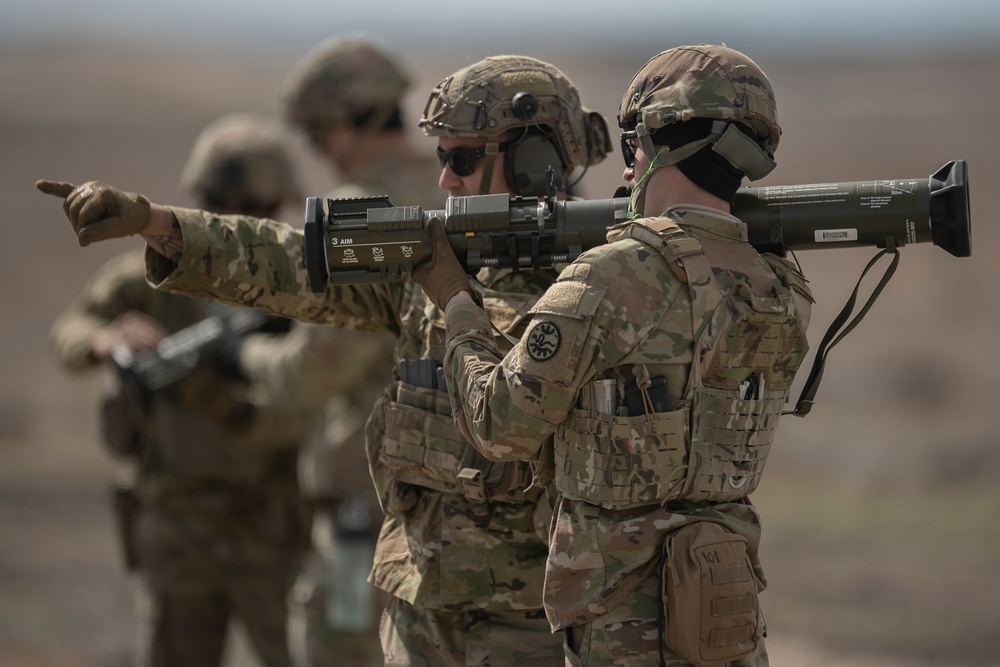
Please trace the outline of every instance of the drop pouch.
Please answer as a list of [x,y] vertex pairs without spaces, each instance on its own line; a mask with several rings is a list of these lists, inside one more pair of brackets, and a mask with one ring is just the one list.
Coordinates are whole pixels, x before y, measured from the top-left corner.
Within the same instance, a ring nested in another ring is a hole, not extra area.
[[748,656],[755,651],[761,640],[757,580],[752,568],[746,539],[714,521],[698,521],[671,532],[665,540],[661,576],[664,617],[663,639],[666,649],[697,666],[716,665]]

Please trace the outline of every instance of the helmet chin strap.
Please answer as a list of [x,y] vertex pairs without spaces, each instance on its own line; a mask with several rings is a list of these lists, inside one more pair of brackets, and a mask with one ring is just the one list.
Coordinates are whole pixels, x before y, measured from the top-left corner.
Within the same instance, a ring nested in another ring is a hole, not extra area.
[[690,142],[674,149],[667,146],[658,146],[654,144],[651,135],[643,122],[637,122],[635,129],[636,134],[644,155],[654,155],[649,167],[632,189],[627,216],[631,219],[647,215],[644,210],[646,191],[650,177],[655,170],[675,164],[692,155],[707,145],[715,143],[722,135],[726,128],[726,123],[722,121],[714,121],[711,133],[702,139]]
[[633,186],[630,192],[627,214],[627,219],[636,219],[644,216],[645,199],[649,178],[656,169],[664,166],[659,160],[664,151],[668,151],[668,147],[661,147],[645,172]]
[[484,165],[481,181],[479,194],[482,195],[490,194],[492,175],[499,147],[499,142],[492,138],[487,140],[485,148]]

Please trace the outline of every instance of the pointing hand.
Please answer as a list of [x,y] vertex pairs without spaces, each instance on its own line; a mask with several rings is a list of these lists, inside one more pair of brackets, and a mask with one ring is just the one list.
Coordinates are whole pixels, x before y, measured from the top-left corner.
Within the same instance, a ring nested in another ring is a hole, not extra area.
[[125,192],[99,181],[90,181],[80,185],[43,179],[36,182],[36,187],[43,193],[63,198],[63,210],[72,225],[82,247],[94,242],[140,233],[147,228],[151,219],[149,199],[141,195]]

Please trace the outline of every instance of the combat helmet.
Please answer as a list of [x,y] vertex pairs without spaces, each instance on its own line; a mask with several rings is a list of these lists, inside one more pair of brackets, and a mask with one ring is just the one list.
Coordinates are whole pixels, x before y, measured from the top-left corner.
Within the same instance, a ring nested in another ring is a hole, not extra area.
[[181,188],[205,206],[212,209],[231,208],[237,204],[242,211],[263,210],[276,210],[286,203],[300,197],[288,148],[287,137],[279,121],[250,114],[232,114],[221,118],[204,128],[197,138],[182,173]]
[[[778,145],[781,129],[778,122],[775,95],[770,82],[760,67],[744,54],[725,46],[700,45],[676,47],[654,56],[638,71],[625,90],[620,106],[619,123],[623,130],[635,131],[645,153],[650,156],[658,154],[648,136],[671,124],[699,118],[714,120],[708,137],[661,156],[658,166],[676,163],[708,144],[751,180],[762,178],[774,168],[773,154]],[[742,125],[744,132],[734,125]]]
[[[526,196],[544,195],[549,182],[545,174],[549,166],[553,168],[557,187],[565,187],[573,170],[599,163],[612,150],[606,121],[600,113],[581,107],[578,90],[563,72],[550,64],[529,57],[508,55],[490,57],[462,69],[446,78],[432,90],[419,123],[427,136],[482,137],[487,138],[486,155],[493,155],[501,149],[500,136],[513,130],[521,130],[505,146],[504,168],[507,182],[514,192]],[[485,194],[492,172],[492,160],[484,168],[481,192]]]
[[295,64],[283,83],[282,96],[285,117],[288,122],[314,136],[331,124],[355,121],[359,117],[371,114],[371,125],[380,125],[396,111],[410,83],[410,78],[397,61],[373,41],[363,36],[351,35],[326,41]]

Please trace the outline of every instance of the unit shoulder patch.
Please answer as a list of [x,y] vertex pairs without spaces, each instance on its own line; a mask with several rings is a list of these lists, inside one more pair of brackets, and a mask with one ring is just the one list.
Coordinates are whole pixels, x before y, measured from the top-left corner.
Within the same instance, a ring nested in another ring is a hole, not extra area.
[[548,360],[555,356],[561,344],[561,334],[557,325],[550,321],[539,321],[527,334],[525,345],[529,356],[534,360],[539,362]]

